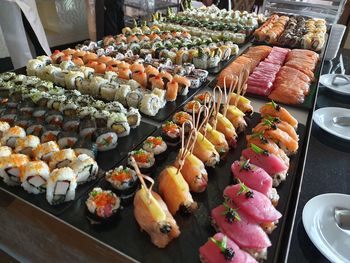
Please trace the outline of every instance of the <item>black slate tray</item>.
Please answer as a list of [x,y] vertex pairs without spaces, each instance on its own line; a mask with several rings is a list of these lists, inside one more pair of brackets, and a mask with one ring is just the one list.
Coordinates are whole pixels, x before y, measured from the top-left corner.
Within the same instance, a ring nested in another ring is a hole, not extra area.
[[[232,162],[240,158],[241,152],[246,146],[245,133],[239,136],[239,140],[236,149],[230,151],[226,160],[221,161],[219,165],[214,169],[207,169],[209,176],[209,181],[207,189],[204,193],[198,194],[193,194],[194,200],[198,202],[199,208],[193,215],[185,217],[176,214],[175,218],[180,228],[181,234],[178,239],[174,240],[164,249],[158,249],[151,242],[148,234],[141,232],[133,215],[133,206],[126,206],[121,213],[120,217],[115,224],[107,228],[97,228],[90,225],[87,220],[85,214],[85,201],[88,195],[85,195],[81,198],[68,210],[59,217],[89,235],[117,250],[124,253],[138,261],[145,262],[199,262],[198,251],[199,247],[205,243],[215,232],[210,225],[210,220],[209,216],[211,209],[222,203],[223,199],[222,194],[225,187],[233,182],[230,167]],[[280,197],[280,201],[277,208],[283,215],[279,223],[277,228],[270,237],[273,245],[268,250],[268,260],[265,262],[278,262],[277,259],[280,245],[284,235],[283,236],[285,222],[288,216],[287,212],[295,180],[299,175],[296,170],[302,165],[301,158],[301,151],[296,155],[290,158],[290,164],[289,175],[286,180],[278,189]],[[156,179],[164,167],[172,163],[177,155],[177,151],[169,151],[167,159],[163,162],[159,164],[154,173]],[[255,113],[252,118],[248,120],[248,135],[251,130],[260,120],[260,115]],[[302,125],[298,125],[298,132],[300,139],[300,149],[305,141],[306,128]],[[105,185],[103,178],[98,185]],[[125,159],[121,164],[125,164]]]

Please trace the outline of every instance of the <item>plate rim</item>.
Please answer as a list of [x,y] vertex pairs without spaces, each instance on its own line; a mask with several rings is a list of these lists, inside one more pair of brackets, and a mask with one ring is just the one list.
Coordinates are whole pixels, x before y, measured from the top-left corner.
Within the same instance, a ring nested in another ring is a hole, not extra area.
[[[338,258],[334,258],[336,255],[333,253],[331,254],[332,256],[321,249],[321,247],[317,241],[316,243],[316,237],[312,235],[311,226],[312,225],[308,226],[306,222],[309,221],[308,222],[312,221],[311,219],[314,219],[314,216],[310,219],[308,220],[306,218],[306,214],[308,209],[312,204],[316,200],[326,198],[328,198],[328,200],[333,200],[337,198],[348,198],[350,202],[350,195],[346,194],[338,193],[325,193],[323,194],[317,195],[310,199],[304,206],[302,212],[302,218],[303,226],[307,235],[313,244],[322,255],[326,258],[332,262],[343,262]],[[325,243],[321,241],[322,245],[323,244]],[[322,239],[317,239],[320,240]],[[333,261],[336,260],[338,261]]]
[[320,108],[314,111],[313,115],[313,119],[316,124],[323,130],[337,137],[345,140],[350,141],[350,136],[345,136],[337,132],[336,132],[329,128],[324,125],[320,125],[320,123],[317,116],[323,111],[338,110],[345,110],[349,112],[350,114],[350,109],[346,108],[338,107],[322,107],[324,108]]
[[[325,74],[321,75],[319,79],[319,83],[321,84],[328,89],[334,92],[339,94],[344,95],[350,96],[350,88],[348,92],[345,92],[337,89],[332,86],[325,85],[322,80],[323,75],[324,76],[331,75],[343,75],[341,74],[334,74],[328,73],[330,74]],[[349,76],[350,78],[350,75],[348,75]]]

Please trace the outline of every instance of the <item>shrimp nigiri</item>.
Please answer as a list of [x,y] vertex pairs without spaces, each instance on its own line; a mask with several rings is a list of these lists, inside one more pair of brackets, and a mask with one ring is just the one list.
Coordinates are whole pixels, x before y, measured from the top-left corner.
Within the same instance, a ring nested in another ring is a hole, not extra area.
[[220,161],[220,156],[218,152],[216,151],[215,147],[208,139],[204,137],[202,133],[198,132],[196,137],[196,141],[194,145],[193,152],[193,154],[197,156],[206,166],[213,167]]
[[238,108],[237,107],[232,105],[228,105],[226,114],[226,118],[232,123],[237,132],[238,133],[242,132],[246,129],[247,125],[247,124],[244,118],[245,114]]
[[[225,135],[225,137],[230,146],[235,147],[237,142],[237,134],[235,129],[232,123],[225,117],[220,113],[217,113],[216,126],[216,130],[217,130]],[[212,118],[211,122],[211,126],[212,124],[214,128],[215,127],[214,122],[215,122]]]
[[237,108],[247,115],[250,116],[253,112],[253,108],[251,104],[251,101],[246,98],[245,97],[241,95],[237,95],[237,94],[233,92],[229,95],[231,96],[230,99],[229,104],[234,106],[238,96],[238,101]]
[[210,124],[206,124],[206,126],[202,129],[204,130],[203,133],[208,140],[213,144],[218,153],[222,156],[226,155],[226,154],[229,150],[229,146],[226,139],[224,134],[218,131],[213,129],[213,128]]

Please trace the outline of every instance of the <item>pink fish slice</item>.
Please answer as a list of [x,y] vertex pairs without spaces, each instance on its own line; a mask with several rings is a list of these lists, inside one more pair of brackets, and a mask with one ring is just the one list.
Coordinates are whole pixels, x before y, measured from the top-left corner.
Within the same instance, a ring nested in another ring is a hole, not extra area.
[[272,188],[272,179],[270,175],[263,169],[255,165],[250,163],[250,159],[243,161],[235,161],[231,166],[231,170],[233,174],[234,178],[238,179],[242,182],[248,187],[260,192],[266,196],[268,196]]
[[261,227],[257,224],[251,221],[247,215],[242,211],[234,207],[236,206],[225,203],[215,208],[211,211],[212,223],[214,227],[217,231],[221,231],[231,239],[242,249],[250,249],[259,250],[264,249],[272,245],[267,235]]
[[274,222],[282,217],[281,213],[275,209],[271,202],[266,196],[259,192],[254,190],[250,189],[241,182],[238,184],[226,187],[224,191],[224,196],[236,204],[239,209],[247,214],[250,218],[258,223],[265,223]]
[[246,252],[240,249],[235,243],[235,242],[225,236],[221,233],[217,233],[211,238],[202,246],[199,248],[200,258],[202,262],[209,263],[257,263],[257,261]]

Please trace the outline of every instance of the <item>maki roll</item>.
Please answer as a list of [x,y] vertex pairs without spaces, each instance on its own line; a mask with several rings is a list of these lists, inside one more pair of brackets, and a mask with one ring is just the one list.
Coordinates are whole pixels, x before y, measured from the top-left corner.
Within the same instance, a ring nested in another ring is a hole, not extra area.
[[79,135],[87,139],[90,139],[95,131],[96,131],[96,121],[93,119],[89,119],[91,120],[84,119],[86,120],[81,121],[81,123],[79,127]]
[[145,114],[149,116],[155,116],[158,112],[160,109],[160,107],[161,103],[159,98],[157,95],[150,93],[149,94],[145,94],[141,102],[140,107],[140,111]]
[[27,135],[27,136],[22,138],[18,138],[16,141],[15,148],[15,152],[18,153],[24,154],[30,157],[33,157],[33,150],[40,144],[40,140],[37,136],[31,135]]
[[38,137],[42,137],[41,136],[46,129],[42,122],[35,121],[29,126],[28,127],[26,130],[27,135],[34,135]]
[[53,153],[51,160],[49,163],[50,170],[56,169],[57,168],[68,167],[71,163],[76,157],[74,150],[70,149],[64,149]]
[[1,115],[0,120],[1,122],[5,122],[9,124],[11,126],[13,126],[17,118],[17,115],[16,110],[11,109],[7,109],[3,111]]
[[17,140],[18,138],[22,138],[26,136],[26,133],[23,128],[22,128],[18,126],[15,126],[10,128],[5,132],[4,132],[2,137],[1,140],[1,145],[8,146],[12,148],[14,148]]
[[126,167],[120,166],[116,168],[107,172],[105,178],[108,183],[112,186],[113,190],[115,190],[117,194],[121,196],[122,199],[126,199],[133,196],[137,188],[138,184],[138,179],[136,173],[133,169]]
[[208,71],[201,69],[194,69],[192,72],[193,75],[199,77],[199,78],[202,83],[206,81],[209,73],[208,72]]
[[6,146],[0,146],[0,158],[2,157],[6,157],[11,155],[12,153],[12,149],[10,147]]
[[41,160],[45,162],[50,162],[53,154],[54,152],[58,152],[60,150],[58,145],[57,143],[53,141],[51,141],[44,143],[40,144],[35,148],[33,152],[34,154],[34,159],[37,160]]
[[2,121],[0,121],[0,139],[6,131],[10,129],[10,127],[9,123]]
[[61,103],[58,110],[64,114],[66,116],[75,116],[77,115],[77,111],[79,106],[75,101],[72,100],[62,101]]
[[87,120],[94,118],[92,117],[96,114],[97,110],[95,107],[88,106],[84,106],[82,107],[81,107],[77,110],[77,114],[79,118],[83,120],[84,119],[89,119]]
[[76,89],[77,89],[77,84],[78,82],[83,80],[84,78],[84,73],[79,71],[70,71],[69,73],[65,75],[65,78],[66,88],[71,90]]
[[109,117],[107,123],[107,127],[110,128],[117,133],[118,137],[123,137],[129,135],[130,131],[130,127],[127,121],[127,117],[122,113],[112,113]]
[[105,109],[106,111],[110,112],[114,112],[118,113],[118,112],[122,113],[126,113],[127,111],[123,105],[120,102],[116,101],[112,101],[114,102],[110,102],[106,104]]
[[17,107],[18,107],[19,114],[20,113],[25,116],[30,117],[32,116],[35,106],[35,104],[33,102],[29,101],[23,101],[19,103]]
[[167,121],[167,122],[163,124],[161,128],[161,132],[162,136],[167,143],[168,145],[175,146],[179,144],[180,140],[180,129],[178,125],[171,121]]
[[33,117],[39,122],[43,122],[45,121],[45,117],[47,113],[47,111],[48,111],[46,107],[38,107],[40,108],[35,108],[32,114]]
[[62,114],[58,111],[54,110],[49,110],[51,111],[47,112],[45,119],[46,122],[51,125],[55,125],[61,127],[62,127],[63,123],[63,119],[64,119]]
[[95,160],[97,156],[97,145],[96,143],[89,140],[85,140],[84,138],[79,138],[77,142],[76,142],[74,146],[74,150],[76,154],[76,156],[79,156],[81,154],[85,154],[89,156]]
[[61,149],[70,148],[74,146],[78,139],[78,135],[76,133],[70,132],[60,132],[58,135],[58,140],[57,142],[59,146]]
[[200,102],[196,100],[191,100],[193,101],[189,101],[184,107],[184,111],[185,111],[190,114],[193,114],[194,111],[197,115],[198,114],[201,106]]
[[50,171],[48,166],[45,162],[41,161],[31,161],[33,162],[29,162],[22,166],[21,171],[21,182],[22,182],[21,186],[29,193],[37,194],[46,192],[47,179],[48,180],[50,175]]
[[136,89],[129,92],[126,97],[126,103],[128,107],[131,107],[138,108],[143,98],[143,94],[140,90]]
[[191,84],[190,87],[192,89],[196,89],[200,87],[201,83],[200,77],[193,75],[189,75],[185,77],[190,81]]
[[96,179],[98,172],[98,166],[95,160],[89,156],[85,154],[81,154],[70,163],[69,167],[73,170],[77,177],[77,185],[82,184],[92,180]]
[[173,122],[178,125],[181,126],[187,121],[192,121],[192,117],[189,113],[182,111],[175,113],[172,119]]
[[132,156],[134,158],[142,174],[149,174],[152,172],[155,162],[154,154],[150,152],[148,152],[142,149],[138,149],[140,150],[136,150],[129,153],[128,160],[128,165],[132,167],[132,163],[131,158]]
[[91,224],[101,224],[112,223],[117,215],[120,208],[120,198],[111,191],[107,190],[102,190],[101,188],[95,187],[89,194],[89,196],[85,203],[87,208],[87,217]]
[[131,89],[130,85],[127,85],[124,84],[120,85],[118,90],[116,92],[115,96],[115,100],[119,101],[122,105],[126,106],[127,105],[126,98],[128,94],[131,90]]
[[80,119],[77,117],[70,116],[68,117],[64,117],[64,122],[62,127],[64,131],[69,132],[77,133],[79,131]]
[[12,154],[9,156],[0,158],[0,177],[2,177],[5,183],[10,186],[15,186],[20,185],[20,181],[21,169],[22,166],[29,162],[29,160],[28,156],[21,154]]
[[100,151],[106,151],[110,150],[115,149],[117,145],[118,137],[117,133],[111,129],[106,128],[96,129],[94,136],[97,146],[97,150]]
[[105,110],[100,110],[95,112],[94,116],[96,123],[97,128],[103,128],[107,127],[108,119],[110,117],[111,113],[109,111]]
[[131,106],[126,114],[127,120],[127,121],[129,125],[131,128],[135,128],[139,126],[141,121],[141,116],[138,109],[132,107]]
[[153,153],[156,160],[161,160],[165,158],[166,157],[167,145],[163,140],[163,138],[159,136],[158,137],[150,136],[144,141],[142,148],[147,151]]
[[178,92],[180,95],[184,95],[184,96],[188,94],[189,88],[191,85],[191,81],[186,77],[178,75],[175,75],[173,79],[173,81],[177,82],[178,84]]
[[51,141],[55,141],[55,143],[58,139],[58,136],[60,132],[59,129],[61,129],[57,126],[53,125],[48,125],[47,127],[46,125],[46,129],[43,133],[40,139],[41,143],[45,143]]
[[56,169],[52,171],[48,180],[47,181],[46,198],[50,205],[57,205],[62,203],[71,201],[75,199],[75,192],[77,185],[76,176],[72,169],[68,167],[64,167],[62,168]]

